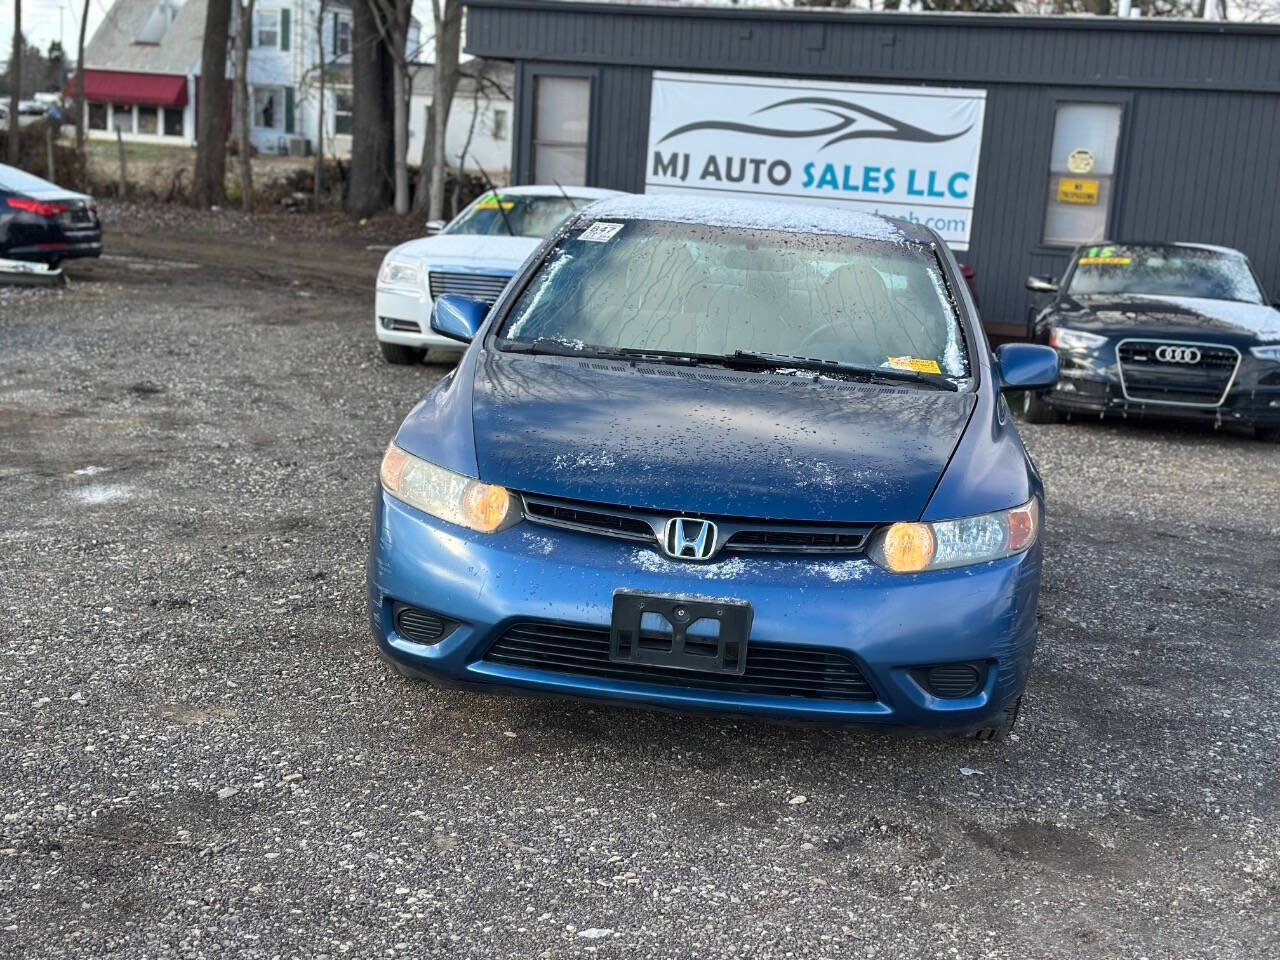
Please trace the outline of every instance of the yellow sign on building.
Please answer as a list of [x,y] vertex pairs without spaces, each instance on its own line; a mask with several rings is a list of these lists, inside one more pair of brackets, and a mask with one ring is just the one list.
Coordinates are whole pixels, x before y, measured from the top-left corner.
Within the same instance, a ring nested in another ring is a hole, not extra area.
[[1059,203],[1096,205],[1099,201],[1099,181],[1095,179],[1064,179],[1059,180],[1057,194],[1057,199]]

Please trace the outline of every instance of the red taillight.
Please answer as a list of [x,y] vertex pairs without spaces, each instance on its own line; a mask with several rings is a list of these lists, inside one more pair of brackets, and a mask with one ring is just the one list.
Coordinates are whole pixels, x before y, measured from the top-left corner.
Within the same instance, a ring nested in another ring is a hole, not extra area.
[[14,209],[42,216],[55,216],[64,212],[68,209],[65,204],[54,202],[40,201],[28,198],[18,197],[8,197],[5,201],[8,206]]

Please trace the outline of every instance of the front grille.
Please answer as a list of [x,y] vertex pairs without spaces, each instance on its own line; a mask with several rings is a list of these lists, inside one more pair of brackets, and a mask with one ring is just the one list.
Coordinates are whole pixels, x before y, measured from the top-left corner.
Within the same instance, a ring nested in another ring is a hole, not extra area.
[[650,665],[609,661],[610,631],[605,627],[527,621],[508,628],[483,657],[485,661],[567,674],[690,689],[822,700],[875,701],[875,692],[852,661],[841,653],[783,645],[748,645],[746,669],[742,675],[717,674],[668,669]]
[[[821,523],[799,524],[779,523],[708,516],[717,525],[720,545],[716,551],[800,553],[861,553],[872,528],[868,525],[840,525]],[[667,522],[678,514],[625,508],[527,495],[523,497],[525,517],[533,522],[592,534],[645,542],[658,547]]]
[[433,299],[443,294],[457,294],[481,300],[491,305],[495,302],[511,278],[511,274],[496,274],[444,271],[429,271],[429,290]]
[[[1209,344],[1192,344],[1151,340],[1124,340],[1117,347],[1122,388],[1128,400],[1176,405],[1217,406],[1224,401],[1240,359],[1240,353],[1232,347]],[[1193,348],[1201,354],[1196,364],[1161,361],[1156,354],[1161,347]]]

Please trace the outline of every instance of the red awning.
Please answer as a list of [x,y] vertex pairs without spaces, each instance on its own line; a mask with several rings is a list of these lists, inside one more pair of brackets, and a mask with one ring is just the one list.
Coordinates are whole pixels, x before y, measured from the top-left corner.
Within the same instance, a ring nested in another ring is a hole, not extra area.
[[[85,69],[85,98],[90,101],[161,106],[185,106],[188,102],[186,76],[176,75],[90,69]],[[76,80],[73,74],[68,86],[68,93],[74,96]]]

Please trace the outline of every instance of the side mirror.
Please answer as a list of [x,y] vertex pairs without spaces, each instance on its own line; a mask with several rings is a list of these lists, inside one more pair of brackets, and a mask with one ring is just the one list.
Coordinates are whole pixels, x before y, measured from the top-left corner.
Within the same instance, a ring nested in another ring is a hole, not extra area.
[[1001,391],[1037,390],[1052,387],[1059,379],[1059,358],[1055,349],[1044,345],[1021,343],[1010,343],[1002,346],[995,352]]
[[480,328],[490,308],[486,302],[455,294],[443,294],[434,301],[430,321],[431,330],[445,337],[466,343],[471,342]]
[[1025,286],[1027,290],[1039,293],[1054,293],[1058,292],[1058,286],[1055,280],[1032,276],[1027,279]]
[[425,222],[425,227],[427,235],[433,235],[438,233],[443,230],[446,225],[446,221],[439,219],[432,219]]

